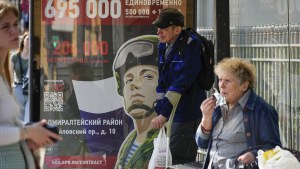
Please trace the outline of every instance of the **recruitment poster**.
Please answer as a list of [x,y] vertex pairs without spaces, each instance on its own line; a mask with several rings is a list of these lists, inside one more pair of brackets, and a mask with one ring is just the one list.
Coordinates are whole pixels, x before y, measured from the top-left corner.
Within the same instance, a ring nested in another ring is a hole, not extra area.
[[100,169],[119,168],[147,168],[153,149],[153,140],[159,132],[151,128],[150,122],[156,115],[153,109],[153,103],[156,97],[155,92],[158,77],[157,62],[157,45],[159,41],[155,27],[151,24],[157,17],[162,8],[171,7],[178,8],[186,17],[187,9],[187,0],[43,0],[35,2],[35,9],[38,5],[41,11],[34,14],[40,19],[40,30],[37,36],[40,40],[39,53],[35,60],[40,71],[39,84],[39,92],[40,118],[46,118],[49,124],[58,126],[60,134],[64,140],[45,148],[44,168],[96,168]]

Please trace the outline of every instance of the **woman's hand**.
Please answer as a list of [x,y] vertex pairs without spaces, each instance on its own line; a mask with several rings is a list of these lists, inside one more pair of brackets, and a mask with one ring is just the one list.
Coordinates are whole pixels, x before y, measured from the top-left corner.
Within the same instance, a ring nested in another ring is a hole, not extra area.
[[202,112],[204,120],[205,119],[211,119],[212,117],[213,112],[216,105],[216,99],[212,96],[203,101],[200,107],[200,108]]
[[212,127],[212,117],[214,109],[216,105],[216,99],[212,96],[203,101],[200,107],[200,108],[202,112],[202,116],[203,114],[202,120],[199,126],[201,129],[203,133],[208,135],[211,131]]
[[46,120],[42,120],[39,122],[31,124],[33,125],[26,126],[28,134],[28,138],[29,143],[33,145],[33,144],[29,142],[31,141],[35,144],[34,145],[33,148],[42,147],[43,147],[49,144],[54,144],[54,143],[51,138],[51,137],[57,140],[62,140],[62,137],[54,133],[43,127],[43,125],[47,124]]
[[248,152],[244,154],[240,156],[239,156],[237,160],[242,163],[245,164],[249,164],[255,161],[255,158],[253,154],[254,153]]
[[35,150],[41,148],[31,140],[27,140],[26,143],[27,141],[27,145],[30,149]]

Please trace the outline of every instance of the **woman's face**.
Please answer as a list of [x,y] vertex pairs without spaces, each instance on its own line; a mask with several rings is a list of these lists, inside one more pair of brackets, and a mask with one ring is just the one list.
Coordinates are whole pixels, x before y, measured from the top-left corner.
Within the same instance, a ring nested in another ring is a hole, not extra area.
[[156,89],[158,82],[158,69],[156,66],[144,65],[139,65],[141,66],[136,66],[129,69],[125,74],[123,79],[124,81],[124,88],[123,90],[125,103],[125,107],[128,114],[134,118],[144,118],[150,115],[148,114],[147,116],[147,109],[152,108],[153,104],[156,99]]
[[19,40],[18,34],[19,36],[18,27],[18,21],[17,17],[12,11],[8,11],[7,13],[0,18],[0,48],[5,49],[9,49],[18,48]]
[[247,81],[242,84],[240,84],[240,79],[232,74],[225,71],[224,71],[218,75],[219,81],[219,83],[218,83],[221,95],[225,97],[226,102],[230,104],[228,105],[235,105],[239,99],[243,96],[244,92],[248,89],[249,82],[247,82]]
[[29,36],[27,35],[24,39],[24,49],[29,49]]

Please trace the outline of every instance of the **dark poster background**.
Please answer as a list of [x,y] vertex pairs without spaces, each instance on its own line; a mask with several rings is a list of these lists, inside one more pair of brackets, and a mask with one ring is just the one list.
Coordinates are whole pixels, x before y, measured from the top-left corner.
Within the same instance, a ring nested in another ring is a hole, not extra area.
[[156,18],[160,10],[165,7],[174,7],[180,9],[186,17],[187,13],[187,7],[191,2],[187,5],[186,0],[171,0],[167,1],[161,0],[71,0],[41,0],[33,2],[34,12],[34,22],[32,26],[34,38],[41,41],[33,43],[35,62],[34,72],[39,72],[39,77],[34,77],[39,99],[33,97],[33,107],[40,107],[39,116],[48,120],[49,123],[58,126],[63,137],[63,141],[47,147],[45,153],[44,168],[114,168],[120,147],[130,132],[134,130],[135,124],[124,110],[124,98],[118,95],[116,80],[114,76],[113,65],[118,49],[128,40],[144,35],[156,35],[156,28],[151,25]]

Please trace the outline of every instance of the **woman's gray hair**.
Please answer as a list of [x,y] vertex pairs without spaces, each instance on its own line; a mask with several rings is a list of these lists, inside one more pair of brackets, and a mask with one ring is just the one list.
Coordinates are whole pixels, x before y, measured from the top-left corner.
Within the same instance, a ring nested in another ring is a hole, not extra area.
[[250,63],[250,61],[244,59],[238,58],[225,58],[216,65],[214,69],[215,74],[218,75],[225,71],[226,72],[230,73],[235,76],[239,78],[241,84],[247,81],[249,82],[249,88],[254,88],[256,83],[256,70],[253,64]]

